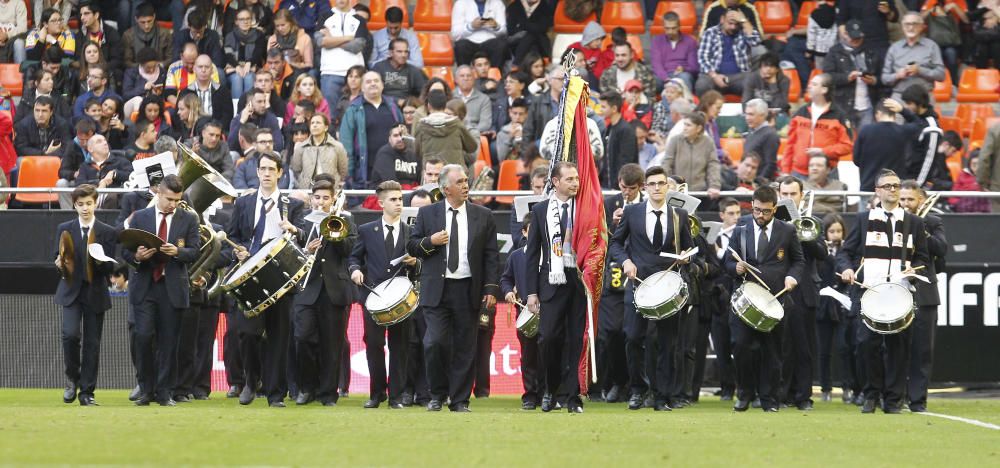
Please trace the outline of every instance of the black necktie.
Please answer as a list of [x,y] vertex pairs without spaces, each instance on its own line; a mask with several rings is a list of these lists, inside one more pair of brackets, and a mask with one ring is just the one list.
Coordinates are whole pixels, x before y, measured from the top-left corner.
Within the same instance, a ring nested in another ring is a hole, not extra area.
[[448,270],[453,273],[457,271],[459,264],[459,230],[457,217],[458,215],[458,210],[453,208],[449,208],[452,214],[451,226],[449,236],[448,261]]
[[892,254],[891,250],[893,246],[894,227],[893,216],[891,212],[886,212],[887,219],[886,224],[886,231],[888,238],[887,244],[890,250],[890,255]]
[[385,246],[387,258],[390,262],[393,258],[395,247],[393,234],[394,226],[390,225],[385,225],[387,232],[385,239]]
[[662,249],[663,243],[663,228],[661,220],[662,210],[652,210],[652,212],[656,217],[653,233],[652,244],[653,242],[653,248],[658,251]]
[[562,210],[560,218],[560,229],[561,239],[562,237],[565,244],[565,236],[568,223],[568,203],[562,203]]
[[760,235],[759,235],[757,247],[757,260],[758,264],[762,264],[764,262],[768,239],[766,232],[766,227],[761,227]]
[[90,228],[88,227],[83,227],[82,230],[82,237],[86,243],[87,240],[88,242],[89,230]]

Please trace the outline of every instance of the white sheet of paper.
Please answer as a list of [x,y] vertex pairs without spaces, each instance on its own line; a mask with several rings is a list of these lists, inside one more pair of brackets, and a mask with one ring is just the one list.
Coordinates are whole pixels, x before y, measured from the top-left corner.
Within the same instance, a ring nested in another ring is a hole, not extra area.
[[695,247],[681,255],[677,255],[665,252],[661,252],[658,254],[662,257],[671,258],[677,260],[683,260],[691,257],[698,253],[699,249],[698,247]]
[[100,262],[110,262],[116,264],[118,263],[112,258],[108,257],[105,253],[102,245],[97,243],[93,243],[88,245],[88,251],[90,256],[96,260]]
[[392,266],[396,266],[401,262],[402,262],[405,256],[406,255],[404,255],[390,261],[390,265]]
[[909,273],[892,277],[893,282],[899,282],[906,278],[912,277],[924,282],[930,284],[929,279],[925,276],[920,275],[915,273]]
[[852,306],[852,302],[850,298],[846,295],[828,286],[820,290],[819,293],[821,296],[825,296],[830,297],[839,302],[845,309],[850,310]]

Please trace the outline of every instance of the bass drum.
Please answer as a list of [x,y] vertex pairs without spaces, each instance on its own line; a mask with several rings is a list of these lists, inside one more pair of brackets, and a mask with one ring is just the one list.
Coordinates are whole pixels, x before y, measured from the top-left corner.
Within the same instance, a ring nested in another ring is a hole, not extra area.
[[276,302],[299,282],[308,272],[312,266],[313,258],[306,253],[288,237],[282,236],[273,239],[262,246],[260,250],[229,272],[223,280],[223,290],[233,296],[246,317],[256,317]]

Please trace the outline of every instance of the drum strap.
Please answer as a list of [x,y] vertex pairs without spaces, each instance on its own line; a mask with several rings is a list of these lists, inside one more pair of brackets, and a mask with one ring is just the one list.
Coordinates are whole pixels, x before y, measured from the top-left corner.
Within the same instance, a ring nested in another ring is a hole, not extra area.
[[679,240],[680,236],[680,227],[679,216],[676,209],[670,206],[670,210],[672,214],[673,243],[674,253],[680,253],[680,244]]
[[912,220],[912,216],[908,216],[904,213],[902,232],[902,251],[900,265],[900,270],[905,270],[907,266],[905,266],[908,256],[908,247],[909,243],[908,240],[911,228]]

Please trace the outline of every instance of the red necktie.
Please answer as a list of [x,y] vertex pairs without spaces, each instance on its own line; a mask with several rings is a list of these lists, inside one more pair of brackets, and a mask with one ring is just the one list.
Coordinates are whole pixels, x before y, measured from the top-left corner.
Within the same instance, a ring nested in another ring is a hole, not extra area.
[[[167,213],[160,213],[161,217],[161,220],[159,224],[157,236],[166,243],[167,237]],[[165,262],[161,260],[156,262],[156,266],[154,267],[153,276],[154,282],[159,282],[163,277]]]

